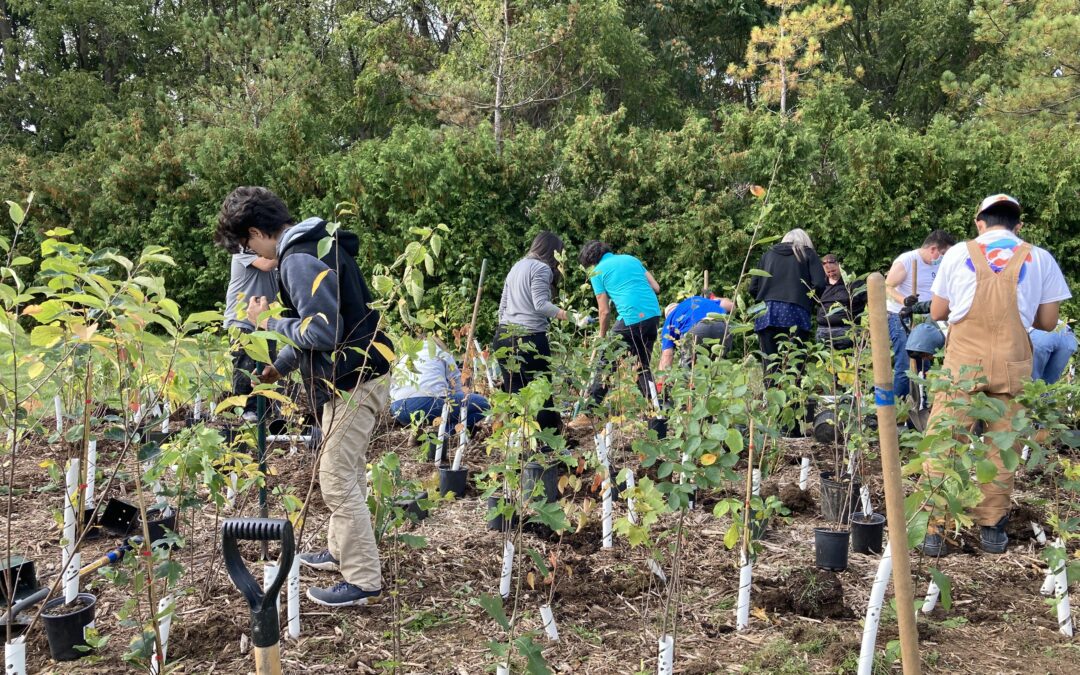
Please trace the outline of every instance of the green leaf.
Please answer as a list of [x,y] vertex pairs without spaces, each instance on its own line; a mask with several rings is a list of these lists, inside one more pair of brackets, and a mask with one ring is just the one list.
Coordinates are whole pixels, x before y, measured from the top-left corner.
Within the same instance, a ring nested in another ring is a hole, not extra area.
[[975,466],[976,472],[976,476],[979,482],[983,484],[994,481],[998,473],[998,467],[990,460],[983,459],[977,461]]
[[771,274],[763,270],[759,269],[751,269],[748,273],[749,275],[758,277],[771,278]]
[[437,258],[440,255],[442,243],[442,237],[437,234],[432,234],[430,240],[430,244],[432,251]]
[[17,203],[9,200],[6,202],[9,206],[9,216],[13,223],[17,225],[21,225],[25,218],[25,214],[23,208]]
[[400,533],[397,538],[412,549],[422,549],[427,547],[427,540],[425,537],[421,536],[404,533]]
[[517,638],[514,642],[518,650],[526,659],[526,671],[531,675],[551,675],[551,671],[548,666],[543,656],[541,648],[535,643],[530,635],[526,634]]
[[484,594],[479,597],[478,602],[487,613],[499,626],[505,630],[510,630],[510,625],[505,613],[503,606],[503,602],[501,597],[488,594]]
[[940,602],[944,610],[949,611],[951,607],[952,600],[951,595],[951,579],[938,570],[930,567],[929,571],[934,582],[940,588]]
[[333,237],[328,236],[323,238],[318,242],[317,249],[317,257],[321,259],[328,255],[333,244]]
[[929,512],[920,510],[910,520],[908,526],[908,549],[912,548],[922,543],[925,538],[927,532],[929,521]]
[[65,331],[60,326],[52,325],[36,326],[31,332],[30,342],[32,346],[48,348],[57,344],[65,335]]
[[733,522],[725,534],[724,539],[724,544],[729,550],[734,548],[738,541],[739,535],[739,529],[737,524]]

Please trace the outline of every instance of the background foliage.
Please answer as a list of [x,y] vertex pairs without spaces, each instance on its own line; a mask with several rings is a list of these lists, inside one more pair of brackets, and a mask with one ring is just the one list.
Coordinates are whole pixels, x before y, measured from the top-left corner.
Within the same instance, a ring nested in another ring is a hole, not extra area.
[[[1025,203],[1026,237],[1053,250],[1070,278],[1080,272],[1080,141],[1079,2],[1075,0],[891,0],[845,4],[839,26],[823,32],[814,15],[838,15],[812,3],[729,0],[472,0],[344,0],[334,3],[229,0],[0,0],[0,195],[38,194],[28,248],[56,225],[71,226],[76,240],[133,254],[148,244],[166,244],[178,265],[165,273],[173,296],[189,311],[211,308],[222,299],[227,277],[226,254],[212,246],[210,234],[222,197],[237,184],[266,184],[284,197],[297,217],[332,216],[336,203],[350,200],[358,209],[344,224],[362,235],[367,266],[392,261],[414,226],[450,225],[443,273],[428,282],[431,302],[452,300],[449,319],[463,320],[481,260],[487,257],[494,285],[542,227],[561,233],[573,249],[594,236],[645,259],[671,300],[687,271],[708,270],[719,285],[732,282],[742,263],[757,208],[748,188],[768,181],[778,153],[782,157],[766,235],[802,225],[822,251],[836,251],[850,272],[878,270],[937,226],[968,236],[974,205],[986,194],[1007,190]],[[815,38],[814,86],[789,92],[786,115],[759,95],[773,90],[765,69],[746,69],[752,35],[778,23],[784,11],[805,11],[802,21],[787,21]]]

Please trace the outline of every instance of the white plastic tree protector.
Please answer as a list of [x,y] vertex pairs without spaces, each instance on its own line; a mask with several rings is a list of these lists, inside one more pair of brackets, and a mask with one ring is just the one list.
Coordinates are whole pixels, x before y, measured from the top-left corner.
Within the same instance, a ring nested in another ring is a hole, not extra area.
[[463,458],[463,455],[468,443],[468,432],[466,427],[463,423],[459,432],[458,443],[453,462],[452,470],[456,471],[460,470]]
[[497,667],[496,675],[509,675],[509,667],[505,664],[498,664]]
[[806,491],[808,487],[808,481],[811,465],[811,461],[809,457],[802,457],[800,466],[799,487],[801,491]]
[[869,515],[873,513],[873,509],[870,500],[870,491],[868,486],[863,485],[860,489],[860,494],[862,513]]
[[167,400],[163,405],[163,416],[161,424],[161,433],[166,434],[170,434],[170,418],[171,412],[169,404]]
[[[64,522],[63,537],[65,541],[62,551],[62,562],[61,569],[65,570],[64,574],[65,602],[72,602],[78,594],[78,582],[77,565],[73,583],[68,581],[68,571],[77,557],[75,547],[77,534],[76,529],[77,523],[75,502],[77,498],[80,476],[79,466],[81,461],[77,458],[71,458],[68,464],[66,478],[66,486],[64,510]],[[74,593],[69,592],[69,586],[74,586]]]
[[81,566],[81,552],[75,552],[69,560],[64,570],[64,577],[63,575],[65,604],[74,602],[78,596],[79,590],[79,573]]
[[4,675],[26,675],[26,669],[25,638],[22,636],[14,638],[11,642],[6,643],[5,648],[5,666]]
[[887,543],[873,583],[866,614],[858,665],[858,675],[872,675],[877,634],[885,595],[892,572],[891,545]]
[[738,599],[736,613],[736,627],[739,631],[747,629],[749,624],[750,602],[750,598],[752,582],[752,564],[744,551],[740,553],[740,576],[738,594]]
[[435,452],[435,463],[438,464],[442,462],[443,456],[443,450],[445,441],[448,437],[448,433],[450,406],[450,400],[448,397],[444,402],[441,413],[441,419],[438,432],[437,441],[437,446]]
[[513,565],[515,548],[513,542],[508,539],[504,541],[504,549],[500,581],[500,595],[504,598],[508,598],[510,594],[511,582]]
[[[265,563],[263,567],[263,589],[265,593],[276,578],[278,571],[278,563]],[[274,599],[276,607],[280,618],[280,591]]]
[[1056,583],[1056,576],[1054,570],[1047,568],[1046,574],[1043,585],[1040,590],[1040,594],[1048,597],[1054,594]]
[[933,579],[929,583],[925,599],[922,607],[922,611],[924,614],[928,614],[933,611],[940,597],[940,588]]
[[87,452],[86,485],[84,509],[93,509],[95,505],[96,472],[97,452],[97,440],[92,440],[88,442]]
[[266,435],[266,443],[283,443],[287,442],[291,444],[300,443],[309,444],[311,440],[311,435],[287,434],[283,434],[281,435]]
[[[170,612],[159,619],[159,629],[161,644],[161,650],[160,657],[152,661],[150,669],[151,675],[158,675],[164,667],[167,657],[167,648],[173,614],[174,613]],[[158,614],[160,615],[166,612],[173,601],[170,595],[159,600],[158,607]]]
[[58,434],[63,434],[63,408],[61,396],[58,394],[54,396],[54,402],[56,430]]
[[543,627],[549,639],[553,642],[559,642],[559,634],[550,605],[543,605],[539,608]]
[[1045,546],[1047,542],[1047,538],[1045,533],[1042,527],[1037,523],[1031,520],[1030,524],[1037,541],[1041,545]]
[[202,402],[201,395],[196,394],[194,401],[193,408],[193,418],[194,422],[198,423],[200,421],[202,412]]
[[230,507],[235,506],[235,499],[237,495],[238,479],[238,473],[232,472],[228,476],[229,482],[227,489],[226,499]]
[[760,496],[761,483],[762,477],[761,470],[756,468],[752,470],[752,479],[751,477],[752,484],[752,494],[756,496]]
[[[1057,599],[1057,616],[1060,633],[1064,636],[1071,638],[1074,632],[1069,598],[1067,572],[1066,566],[1062,563],[1054,574],[1055,583],[1054,592]],[[1063,541],[1059,538],[1054,542],[1055,547],[1064,548]]]
[[631,523],[636,525],[638,523],[635,502],[634,498],[629,494],[635,487],[636,483],[634,474],[632,470],[628,470],[626,482],[627,488],[627,502],[628,518]]
[[673,671],[674,653],[674,643],[672,635],[665,635],[658,640],[658,660],[657,675],[672,675]]
[[300,558],[295,556],[291,567],[287,582],[287,609],[288,631],[291,638],[295,639],[299,638],[300,632]]
[[604,479],[601,490],[603,495],[602,510],[602,548],[609,549],[613,547],[613,508],[612,483],[610,475]]
[[656,384],[651,379],[647,379],[651,403],[654,405],[655,410],[659,412],[661,409]]

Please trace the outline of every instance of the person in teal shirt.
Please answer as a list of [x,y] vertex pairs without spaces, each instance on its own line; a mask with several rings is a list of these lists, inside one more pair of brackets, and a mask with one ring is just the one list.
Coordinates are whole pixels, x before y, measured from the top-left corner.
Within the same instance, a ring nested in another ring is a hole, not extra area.
[[[633,256],[613,253],[606,243],[594,240],[585,244],[579,255],[579,262],[585,269],[591,269],[590,278],[598,306],[600,338],[606,336],[609,328],[621,338],[639,362],[638,384],[644,396],[650,397],[649,383],[652,379],[650,360],[657,336],[661,313],[658,297],[659,286],[640,260]],[[596,378],[590,388],[590,395],[597,405],[606,397],[608,388],[601,378]],[[617,321],[611,326],[611,303],[617,309]]]

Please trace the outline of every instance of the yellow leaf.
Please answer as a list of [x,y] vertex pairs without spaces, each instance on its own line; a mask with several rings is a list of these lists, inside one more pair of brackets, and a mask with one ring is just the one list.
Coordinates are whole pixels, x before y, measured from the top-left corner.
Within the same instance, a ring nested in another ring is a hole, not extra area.
[[750,191],[753,196],[760,198],[764,197],[767,191],[762,187],[758,185],[754,185],[750,187]]
[[95,334],[98,328],[98,324],[94,323],[89,325],[74,325],[70,326],[71,332],[84,341],[89,341],[91,337]]
[[301,322],[299,329],[302,336],[305,335],[308,328],[311,322],[313,317],[308,317],[304,318]]
[[32,316],[38,314],[42,311],[41,305],[34,304],[36,305],[29,305],[24,308],[21,314],[24,316]]
[[274,466],[269,466],[267,471],[268,475],[274,476],[278,475],[278,471],[276,467]]
[[388,346],[373,340],[372,345],[376,348],[386,361],[391,362],[395,361],[396,357],[393,351]]
[[764,608],[760,607],[755,607],[751,609],[751,613],[754,617],[766,622],[770,622],[768,616]]
[[534,573],[530,571],[527,575],[527,582],[530,588],[531,589],[535,589],[535,582],[536,578]]
[[328,267],[327,269],[319,273],[314,280],[312,285],[311,294],[313,296],[330,270]]
[[717,456],[711,453],[706,453],[700,457],[700,462],[702,466],[709,466],[715,463]]
[[584,512],[578,512],[578,522],[577,527],[575,533],[580,533],[585,527],[587,523],[587,518]]
[[40,375],[45,369],[45,365],[42,361],[37,361],[31,365],[28,371],[28,376],[33,379]]

